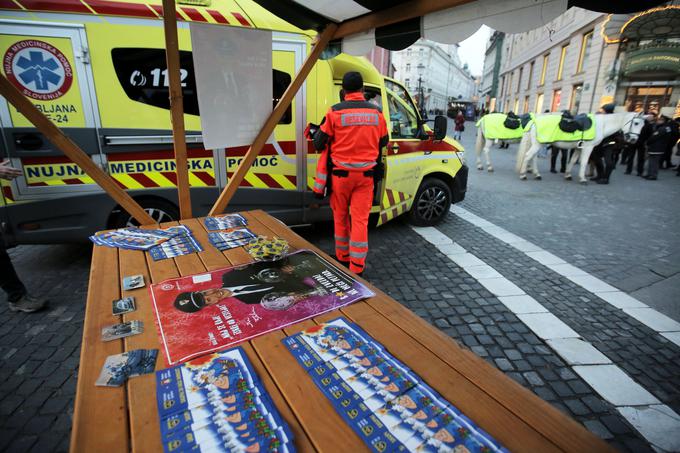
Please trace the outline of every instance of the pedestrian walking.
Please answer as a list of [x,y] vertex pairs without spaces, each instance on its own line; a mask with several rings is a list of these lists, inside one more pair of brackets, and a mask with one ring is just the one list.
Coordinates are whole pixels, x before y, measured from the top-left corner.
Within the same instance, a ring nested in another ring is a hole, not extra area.
[[459,140],[461,140],[462,133],[465,129],[465,118],[462,112],[462,111],[459,110],[454,120],[455,125],[454,130],[454,139]]
[[[6,249],[4,237],[0,236],[0,286],[7,295],[10,311],[34,312],[43,308],[47,302],[45,299],[37,298],[29,294],[26,288],[18,276],[13,265],[10,257]],[[21,175],[21,171],[11,166],[8,160],[0,161],[0,179],[12,180]]]
[[660,161],[664,155],[673,136],[673,130],[667,117],[662,115],[657,118],[655,127],[653,132],[646,142],[647,148],[647,152],[649,163],[647,176],[645,176],[645,179],[650,180],[657,180]]
[[383,168],[381,157],[381,150],[389,140],[386,122],[379,106],[365,101],[363,90],[363,78],[359,72],[348,72],[343,76],[342,87],[345,91],[345,100],[332,106],[327,112],[325,120],[314,137],[314,145],[317,151],[323,151],[327,146],[330,151],[331,175],[331,208],[333,212],[336,258],[359,276],[364,271],[368,249],[368,219],[373,200],[374,182],[382,179]]

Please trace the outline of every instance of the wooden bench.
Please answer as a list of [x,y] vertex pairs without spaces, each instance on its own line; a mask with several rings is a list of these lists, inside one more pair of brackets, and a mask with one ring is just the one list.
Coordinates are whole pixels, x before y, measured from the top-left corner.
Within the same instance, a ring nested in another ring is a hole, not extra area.
[[[365,444],[340,417],[303,369],[281,343],[281,339],[310,326],[342,315],[358,324],[444,397],[511,451],[549,452],[554,451],[610,451],[609,446],[581,426],[427,323],[376,288],[368,285],[377,295],[372,298],[260,337],[242,344],[256,371],[281,414],[294,432],[296,448],[300,451],[367,451]],[[201,218],[179,222],[188,226],[206,250],[200,253],[155,262],[145,252],[124,250],[95,246],[92,259],[71,441],[71,452],[162,452],[156,403],[155,375],[132,378],[121,388],[95,387],[95,382],[107,356],[138,348],[160,348],[148,288],[149,283],[250,262],[252,258],[241,248],[221,252],[210,245]],[[255,234],[286,238],[293,249],[310,248],[325,257],[329,257],[274,218],[261,211],[243,212]],[[144,334],[110,342],[101,342],[101,326],[133,319],[143,320],[145,328]],[[111,315],[111,301],[123,296],[135,296],[138,310],[128,315],[116,316]],[[143,273],[148,287],[128,291],[122,291],[121,277]],[[163,355],[159,354],[157,369],[166,368]]]

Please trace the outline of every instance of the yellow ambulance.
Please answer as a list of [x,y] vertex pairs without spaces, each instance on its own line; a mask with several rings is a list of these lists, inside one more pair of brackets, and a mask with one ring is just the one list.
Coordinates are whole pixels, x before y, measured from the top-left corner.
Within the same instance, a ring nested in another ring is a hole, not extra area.
[[[162,18],[161,0],[0,0],[0,47],[3,74],[119,184],[131,194],[159,223],[178,217]],[[275,142],[265,147],[230,204],[229,210],[264,209],[289,224],[309,223],[331,218],[328,203],[314,200],[311,189],[318,154],[302,135],[307,122],[319,123],[329,106],[339,101],[340,80],[347,70],[360,71],[365,79],[367,97],[382,108],[390,127],[391,140],[384,152],[386,176],[376,194],[371,219],[380,225],[405,212],[418,225],[434,224],[446,215],[450,203],[464,199],[467,183],[467,169],[462,159],[462,146],[437,131],[438,138],[422,121],[407,90],[396,81],[382,76],[368,60],[342,55],[318,62],[275,131]],[[134,224],[130,216],[119,208],[76,164],[72,163],[7,102],[0,97],[0,160],[9,159],[24,175],[11,182],[1,181],[0,221],[8,243],[43,243],[80,241],[97,230]],[[281,96],[309,52],[314,32],[298,30],[249,0],[178,0],[176,9],[189,160],[189,176],[194,215],[205,215],[245,154],[246,147],[207,150],[203,148],[188,25],[189,21],[273,30],[273,103]]]

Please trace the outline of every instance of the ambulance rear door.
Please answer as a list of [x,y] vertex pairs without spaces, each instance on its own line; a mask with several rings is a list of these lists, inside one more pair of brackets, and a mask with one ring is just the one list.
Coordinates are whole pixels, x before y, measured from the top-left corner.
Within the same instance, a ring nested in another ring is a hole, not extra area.
[[[3,74],[42,112],[60,128],[101,166],[101,157],[97,134],[98,118],[84,28],[80,25],[30,22],[14,22],[1,20],[0,48]],[[0,120],[6,152],[13,166],[22,169],[23,175],[12,182],[12,192],[16,202],[60,197],[67,194],[79,194],[102,191],[94,181],[35,129],[29,121],[4,99],[0,98]]]

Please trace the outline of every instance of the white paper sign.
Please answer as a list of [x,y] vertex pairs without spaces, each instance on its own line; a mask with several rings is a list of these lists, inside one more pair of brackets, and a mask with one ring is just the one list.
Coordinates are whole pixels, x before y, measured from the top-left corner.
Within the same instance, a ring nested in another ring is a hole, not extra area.
[[205,149],[210,149],[251,145],[273,108],[272,55],[272,35],[270,31],[205,24],[191,22],[190,27],[195,75],[204,145]]

